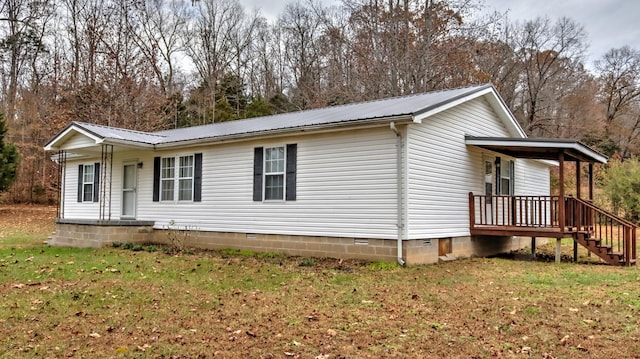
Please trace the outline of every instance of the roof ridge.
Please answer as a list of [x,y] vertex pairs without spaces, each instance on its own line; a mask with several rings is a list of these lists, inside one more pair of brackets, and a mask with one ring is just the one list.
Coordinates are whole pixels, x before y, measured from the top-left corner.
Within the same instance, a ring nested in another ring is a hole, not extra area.
[[395,100],[403,98],[407,98],[420,96],[424,95],[455,91],[465,89],[478,88],[478,89],[491,86],[493,85],[490,83],[486,83],[484,84],[468,85],[451,88],[444,88],[442,89],[423,92],[419,92],[408,94],[401,95],[397,95],[392,97],[385,97],[381,98],[342,104],[322,107],[297,111],[287,112],[288,113],[296,113],[321,110],[328,108],[336,108],[346,106],[379,102],[386,101]]
[[86,122],[78,121],[73,121],[72,123],[76,124],[81,126],[86,125],[99,127],[105,129],[116,130],[121,131],[138,134],[160,137],[164,138],[167,135],[162,135],[157,133],[161,131],[149,132],[148,132],[136,130],[120,127],[116,127],[99,124],[95,124]]

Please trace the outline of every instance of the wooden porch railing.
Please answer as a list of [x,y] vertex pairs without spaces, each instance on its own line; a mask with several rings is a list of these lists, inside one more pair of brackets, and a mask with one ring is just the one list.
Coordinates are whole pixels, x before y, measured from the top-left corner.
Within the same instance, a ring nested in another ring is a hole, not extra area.
[[471,219],[472,228],[477,225],[480,226],[508,226],[542,228],[559,228],[557,212],[558,212],[558,196],[514,196],[492,195],[474,195],[470,192],[469,197]]
[[519,196],[475,195],[469,192],[470,230],[487,233],[502,233],[506,235],[517,235],[529,232],[531,236],[547,236],[559,238],[566,237],[572,237],[592,251],[596,248],[610,254],[612,259],[618,256],[626,265],[630,265],[637,257],[637,226],[594,205],[588,201],[572,197],[564,197],[564,224],[559,223],[559,196]]

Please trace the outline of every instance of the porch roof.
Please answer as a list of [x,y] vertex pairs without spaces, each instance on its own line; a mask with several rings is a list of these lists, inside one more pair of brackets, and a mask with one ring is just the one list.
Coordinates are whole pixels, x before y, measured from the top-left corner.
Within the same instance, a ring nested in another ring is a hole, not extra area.
[[591,163],[607,163],[607,157],[577,140],[567,139],[518,138],[485,137],[465,136],[465,144],[471,145],[504,154],[517,158],[521,158],[558,161],[560,153],[564,153],[564,159],[570,161],[581,161]]

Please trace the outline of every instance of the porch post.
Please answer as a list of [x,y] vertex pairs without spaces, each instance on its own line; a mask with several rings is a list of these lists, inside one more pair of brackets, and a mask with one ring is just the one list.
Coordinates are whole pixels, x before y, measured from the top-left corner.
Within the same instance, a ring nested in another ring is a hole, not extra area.
[[577,160],[576,163],[576,170],[575,168],[576,174],[576,198],[581,198],[581,164],[579,160]]
[[66,182],[66,164],[67,152],[63,150],[58,151],[57,172],[57,189],[58,203],[56,217],[61,219],[64,218],[64,213],[65,201],[64,197]]
[[591,162],[589,163],[588,172],[588,186],[589,184],[588,192],[589,200],[592,201],[593,199],[593,168],[594,164]]
[[535,259],[536,255],[536,237],[532,237],[531,240],[531,250],[532,258]]
[[[594,165],[593,162],[589,162],[588,167],[588,198],[590,202],[593,202],[593,191],[594,187],[593,180],[593,169]],[[593,222],[591,214],[591,212],[587,212],[589,213],[588,221],[587,225],[588,225],[590,229],[593,228]],[[591,258],[591,252],[589,249],[587,252],[587,256]]]
[[565,168],[564,156],[564,152],[560,152],[559,157],[559,186],[558,215],[558,219],[560,230],[560,237],[556,239],[555,263],[560,263],[561,259],[561,241],[565,231],[565,198],[564,179],[565,181],[564,172]]
[[564,153],[560,151],[559,158],[559,186],[558,215],[558,220],[561,231],[561,234],[564,234],[566,222],[565,224],[565,191],[564,184],[565,178],[564,169],[565,171]]

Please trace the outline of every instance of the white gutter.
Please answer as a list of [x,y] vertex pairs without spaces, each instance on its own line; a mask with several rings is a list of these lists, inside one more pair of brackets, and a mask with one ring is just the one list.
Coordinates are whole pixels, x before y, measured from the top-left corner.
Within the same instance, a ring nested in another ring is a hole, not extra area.
[[402,171],[402,162],[403,140],[400,132],[397,128],[395,122],[390,122],[390,128],[396,135],[396,166],[397,172],[396,177],[397,185],[396,183],[397,192],[396,196],[397,200],[397,260],[399,264],[404,266],[406,264],[403,258],[403,250],[402,246],[403,236],[403,228],[404,228],[402,212],[403,212],[403,202]]

